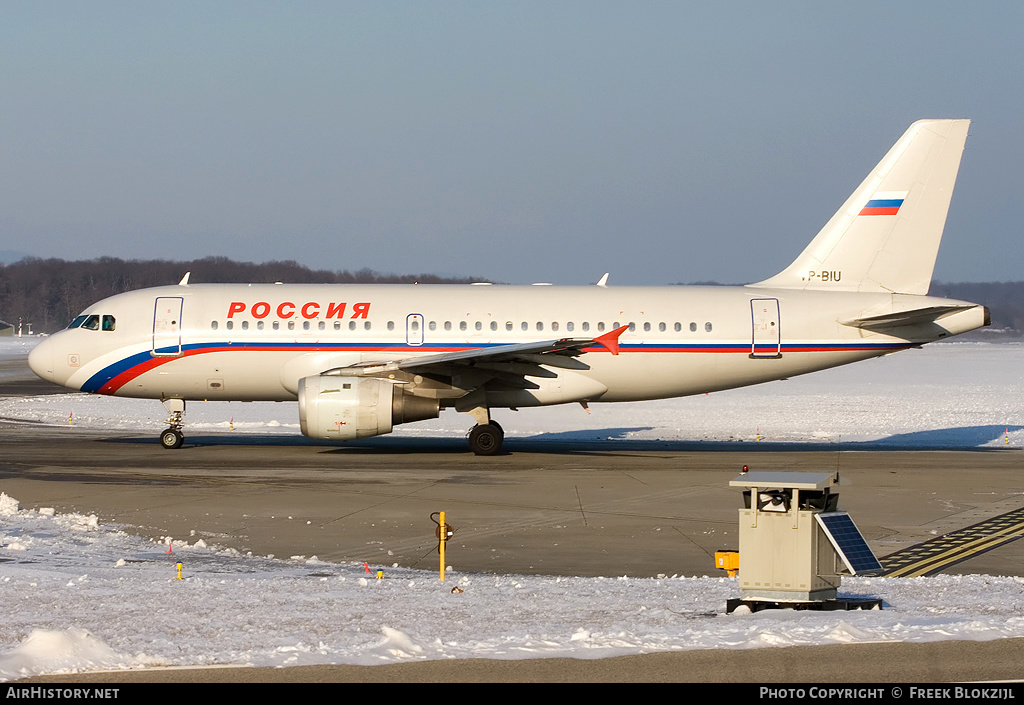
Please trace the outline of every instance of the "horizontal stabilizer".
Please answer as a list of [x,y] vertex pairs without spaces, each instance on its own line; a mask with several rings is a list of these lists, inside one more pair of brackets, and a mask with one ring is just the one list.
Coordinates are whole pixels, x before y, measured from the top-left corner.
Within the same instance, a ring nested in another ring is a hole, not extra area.
[[853,327],[871,329],[890,328],[934,322],[941,317],[949,314],[974,308],[973,304],[966,305],[954,305],[934,306],[904,311],[895,312],[841,321],[842,324]]

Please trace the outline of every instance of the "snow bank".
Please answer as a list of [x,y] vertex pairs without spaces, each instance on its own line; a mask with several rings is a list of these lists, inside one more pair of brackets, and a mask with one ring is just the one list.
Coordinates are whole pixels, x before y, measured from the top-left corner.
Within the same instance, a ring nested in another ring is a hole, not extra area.
[[[273,560],[195,543],[173,541],[173,554],[166,554],[166,544],[144,540],[86,516],[9,508],[0,519],[0,679],[98,669],[196,665],[284,666],[318,664],[377,664],[416,660],[471,658],[515,659],[549,657],[593,658],[685,649],[746,648],[894,641],[981,640],[1024,636],[1024,578],[982,576],[942,576],[930,578],[847,578],[843,584],[845,595],[882,597],[885,610],[857,612],[762,612],[745,616],[723,614],[726,600],[739,594],[735,578],[590,578],[450,573],[442,584],[435,573],[391,567],[328,563],[314,559]],[[375,580],[376,569],[384,570],[384,580]],[[177,562],[182,562],[182,579],[177,579]]]

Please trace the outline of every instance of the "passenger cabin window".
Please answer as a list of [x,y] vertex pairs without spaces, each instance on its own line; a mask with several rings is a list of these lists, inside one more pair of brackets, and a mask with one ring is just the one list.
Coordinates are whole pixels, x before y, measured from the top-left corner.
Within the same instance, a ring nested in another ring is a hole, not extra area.
[[211,321],[211,330],[217,330],[219,325],[217,320],[213,320],[215,321]]

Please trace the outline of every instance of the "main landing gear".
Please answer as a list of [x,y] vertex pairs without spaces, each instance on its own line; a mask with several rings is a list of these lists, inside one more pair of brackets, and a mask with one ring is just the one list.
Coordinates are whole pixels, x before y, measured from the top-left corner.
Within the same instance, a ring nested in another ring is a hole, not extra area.
[[480,398],[475,405],[467,404],[460,409],[457,405],[457,410],[472,416],[477,423],[467,434],[467,438],[470,449],[475,455],[488,456],[497,455],[501,453],[504,437],[504,432],[501,426],[490,418],[489,408],[480,402]]
[[469,447],[476,455],[489,456],[500,454],[503,445],[504,433],[502,427],[496,422],[491,421],[483,424],[477,424],[469,431],[468,438]]
[[165,407],[169,410],[169,417],[167,421],[169,427],[161,433],[159,439],[162,446],[167,449],[176,449],[181,447],[184,441],[184,435],[182,431],[183,425],[183,416],[185,409],[185,404],[184,400],[178,399],[169,399],[164,402]]

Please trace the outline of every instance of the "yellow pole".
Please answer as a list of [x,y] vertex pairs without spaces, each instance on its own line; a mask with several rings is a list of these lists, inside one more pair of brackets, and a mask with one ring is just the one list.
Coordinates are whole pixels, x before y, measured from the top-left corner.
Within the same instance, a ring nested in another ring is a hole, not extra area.
[[440,558],[440,581],[444,583],[445,577],[445,548],[446,538],[445,511],[440,511],[440,538],[439,550]]

